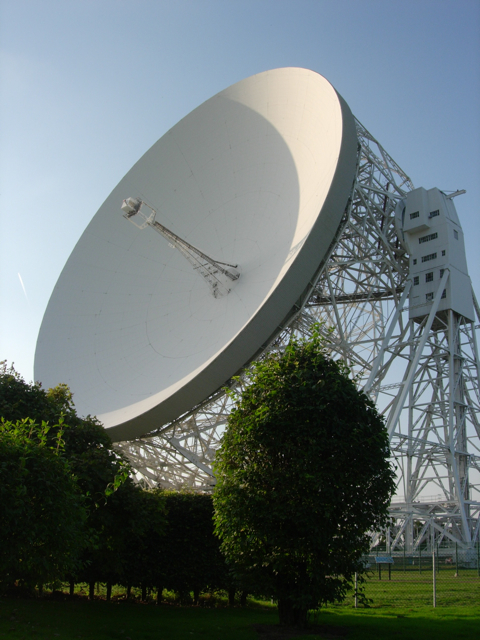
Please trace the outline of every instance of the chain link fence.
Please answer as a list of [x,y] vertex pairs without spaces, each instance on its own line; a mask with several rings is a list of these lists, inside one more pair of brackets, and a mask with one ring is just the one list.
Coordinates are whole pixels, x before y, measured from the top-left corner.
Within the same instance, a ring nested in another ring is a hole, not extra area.
[[[364,560],[365,573],[358,578],[358,588],[365,596],[369,605],[375,607],[387,606],[391,607],[444,606],[480,606],[480,544],[476,544],[470,548],[462,548],[458,545],[448,545],[434,546],[426,544],[418,548],[412,554],[403,550],[392,552],[386,547],[377,546]],[[358,607],[363,606],[361,597],[355,598],[355,592],[352,597]]]

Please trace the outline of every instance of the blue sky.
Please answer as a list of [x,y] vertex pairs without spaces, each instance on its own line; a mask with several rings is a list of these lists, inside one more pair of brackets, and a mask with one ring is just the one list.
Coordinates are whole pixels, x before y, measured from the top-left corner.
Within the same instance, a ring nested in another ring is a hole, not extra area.
[[468,193],[455,201],[465,234],[470,275],[480,298],[480,0],[469,0],[213,0],[2,0],[0,4],[0,359],[8,359],[29,381],[33,376],[33,361],[37,334],[50,295],[63,266],[80,235],[105,198],[138,158],[176,122],[212,95],[243,78],[268,69],[286,66],[308,67],[324,75],[344,97],[359,120],[371,131],[417,186],[447,190],[466,189]]

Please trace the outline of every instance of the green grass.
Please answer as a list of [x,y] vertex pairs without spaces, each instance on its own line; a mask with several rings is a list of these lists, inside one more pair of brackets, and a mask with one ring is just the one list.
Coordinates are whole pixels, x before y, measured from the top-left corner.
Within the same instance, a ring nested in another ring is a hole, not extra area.
[[[388,571],[384,571],[380,581],[377,574],[371,573],[365,584],[365,595],[372,601],[372,607],[387,606],[394,608],[400,606],[408,607],[427,606],[433,606],[433,575],[431,570],[422,570],[422,573],[410,571],[404,572],[394,570],[391,574],[391,580],[388,579]],[[476,607],[480,605],[480,578],[476,570],[461,571],[459,578],[455,578],[455,571],[449,569],[436,574],[436,593],[437,607],[454,606]],[[346,603],[351,606],[352,597]]]
[[[48,599],[23,599],[3,598],[0,602],[0,638],[33,640],[54,639],[73,640],[79,638],[86,640],[183,640],[197,637],[207,640],[258,640],[258,636],[252,628],[253,623],[274,624],[278,621],[276,609],[266,604],[261,608],[219,608],[181,607],[169,604],[159,606],[134,604],[124,602],[108,603],[99,600],[92,602],[80,599],[59,601]],[[432,607],[356,609],[338,606],[322,610],[316,617],[316,623],[325,625],[346,627],[348,640],[386,640],[420,638],[424,640],[472,640],[478,637],[480,625],[480,607],[457,607],[433,609]],[[298,639],[315,640],[322,636],[307,636],[300,633]]]
[[255,623],[274,623],[277,619],[276,610],[272,610],[184,607],[169,605],[143,605],[123,603],[90,602],[83,600],[61,602],[48,600],[3,600],[0,606],[0,633],[13,640],[25,638],[42,640],[46,638],[112,640],[177,640],[195,637],[211,640],[256,640],[257,635],[250,626]]

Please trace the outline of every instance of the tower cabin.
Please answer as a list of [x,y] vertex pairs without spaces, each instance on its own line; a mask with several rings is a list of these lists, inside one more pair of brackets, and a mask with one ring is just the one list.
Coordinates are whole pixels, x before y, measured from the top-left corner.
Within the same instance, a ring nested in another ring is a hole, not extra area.
[[[437,314],[441,319],[449,309],[469,321],[474,321],[474,312],[471,282],[468,274],[463,233],[453,201],[437,188],[430,189],[418,188],[412,191],[396,206],[395,219],[398,236],[403,240],[404,246],[409,255],[409,268],[412,281],[409,304],[409,318],[420,323],[430,312],[437,294],[441,296]],[[440,293],[439,291],[443,279],[444,284]],[[448,270],[446,282],[443,277]]]

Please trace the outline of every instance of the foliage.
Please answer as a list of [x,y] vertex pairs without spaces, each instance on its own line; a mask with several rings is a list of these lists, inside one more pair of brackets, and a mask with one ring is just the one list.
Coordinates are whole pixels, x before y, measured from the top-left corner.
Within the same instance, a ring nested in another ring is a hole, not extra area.
[[[104,551],[109,539],[120,535],[125,518],[125,511],[121,506],[121,500],[112,500],[113,494],[125,485],[133,486],[132,480],[128,478],[130,468],[124,459],[113,450],[110,437],[98,420],[90,416],[82,419],[77,415],[69,388],[64,383],[46,391],[37,383],[28,384],[13,368],[1,362],[0,369],[0,415],[4,419],[3,438],[7,438],[9,429],[14,425],[18,436],[30,441],[30,447],[34,448],[34,441],[46,447],[57,447],[62,462],[75,477],[78,488],[83,495],[83,503],[87,511],[87,521],[83,533],[83,564],[91,564],[94,556]],[[72,579],[78,574],[79,566],[71,564],[64,567]],[[57,445],[59,439],[63,442],[60,449]],[[58,574],[58,578],[64,578],[66,574]],[[10,484],[15,487],[13,476]]]
[[202,590],[228,589],[231,585],[231,578],[223,556],[220,551],[218,539],[214,535],[213,504],[211,495],[189,493],[165,492],[167,515],[167,525],[162,546],[162,557],[156,584],[185,595],[191,591],[198,595]]
[[61,424],[57,426],[54,444],[49,445],[47,436],[50,429],[44,422],[41,426],[32,421],[25,420],[15,423],[1,421],[0,426],[0,586],[7,587],[16,581],[32,586],[54,580],[68,572],[77,571],[79,554],[84,541],[86,513],[83,500],[68,463],[61,455],[63,448]]
[[84,581],[88,583],[103,582],[128,586],[156,586],[155,576],[160,560],[162,548],[162,539],[166,523],[164,495],[160,490],[147,491],[127,480],[109,499],[106,507],[100,510],[101,516],[97,521],[97,542],[85,551],[83,571],[77,576],[77,581]]
[[[123,508],[128,512],[126,520],[130,527],[129,535],[124,537],[127,543],[122,550],[122,556],[124,560],[121,583],[144,588],[155,588],[158,584],[158,573],[163,561],[164,550],[164,539],[167,522],[165,493],[161,489],[143,490],[136,484],[135,493],[131,495],[130,508],[124,503]],[[124,500],[124,496],[119,493],[115,498]]]
[[216,527],[227,561],[235,565],[237,575],[261,585],[264,593],[271,593],[278,600],[281,623],[305,624],[307,611],[325,603],[343,599],[356,571],[360,568],[359,558],[369,547],[368,529],[383,526],[394,485],[394,473],[388,461],[389,451],[388,440],[383,421],[370,400],[356,388],[345,365],[327,358],[321,338],[316,334],[310,343],[292,341],[283,354],[273,353],[254,365],[249,374],[249,385],[236,400],[215,465],[217,483],[214,496]]
[[[19,438],[33,450],[36,446],[56,454],[57,463],[68,469],[70,484],[61,480],[60,484],[66,490],[74,482],[83,496],[83,505],[87,513],[86,526],[77,530],[82,536],[82,545],[72,544],[64,562],[57,562],[51,576],[73,583],[77,582],[117,584],[147,588],[168,588],[183,594],[195,593],[197,597],[201,590],[232,587],[232,579],[219,548],[219,542],[213,533],[213,508],[211,496],[169,492],[143,490],[128,477],[129,466],[114,450],[108,434],[94,417],[81,418],[76,414],[71,392],[65,384],[46,391],[37,383],[27,384],[15,370],[4,363],[0,368],[0,413],[4,418],[4,439]],[[9,499],[4,502],[5,518],[13,519],[21,505],[17,491],[18,479],[10,470]],[[13,568],[8,575],[20,577],[18,565],[20,552],[13,544],[4,549]],[[34,485],[37,468],[33,469],[30,478]],[[43,498],[39,496],[36,504],[40,509]],[[53,527],[53,540],[58,534]],[[65,546],[59,545],[59,553]],[[77,562],[70,561],[75,555]]]
[[130,470],[128,463],[113,450],[111,439],[102,425],[95,417],[89,416],[82,418],[77,415],[73,401],[73,396],[67,385],[61,384],[45,391],[39,383],[27,384],[13,367],[7,367],[6,362],[0,362],[0,416],[9,421],[23,421],[28,418],[39,424],[45,423],[52,425],[46,434],[48,441],[53,442],[58,436],[57,430],[61,428],[64,445],[61,453],[69,462],[90,509],[105,505],[109,496],[127,480]]
[[48,441],[54,441],[57,436],[57,430],[61,427],[64,444],[62,454],[69,462],[90,507],[96,507],[104,505],[109,495],[125,481],[129,474],[129,466],[123,458],[113,451],[111,439],[101,424],[95,417],[89,416],[82,418],[77,415],[73,401],[73,396],[67,385],[60,384],[53,388],[44,391],[40,383],[27,384],[13,367],[8,367],[5,361],[0,366],[0,416],[9,421],[16,422],[29,418],[39,424],[46,423],[52,425],[47,435]]

